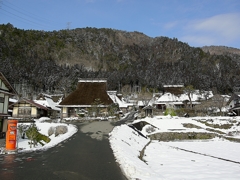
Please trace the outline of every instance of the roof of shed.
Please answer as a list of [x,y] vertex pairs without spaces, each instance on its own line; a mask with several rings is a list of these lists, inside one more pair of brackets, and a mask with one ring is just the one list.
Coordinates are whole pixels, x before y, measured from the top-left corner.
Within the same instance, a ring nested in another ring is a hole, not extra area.
[[22,99],[21,99],[15,103],[10,106],[13,106],[17,104],[23,103],[27,103],[31,104],[31,105],[36,107],[40,109],[46,110],[50,110],[48,108],[42,105],[37,103],[32,100],[29,100],[24,98]]

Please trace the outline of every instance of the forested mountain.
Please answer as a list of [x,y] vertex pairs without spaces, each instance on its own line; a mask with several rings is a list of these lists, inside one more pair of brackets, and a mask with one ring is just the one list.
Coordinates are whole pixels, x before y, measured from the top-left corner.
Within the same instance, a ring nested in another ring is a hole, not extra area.
[[51,89],[50,90],[70,91],[75,88],[78,78],[108,78],[108,89],[113,90],[117,90],[120,83],[122,87],[127,84],[139,84],[143,87],[153,88],[160,90],[163,84],[179,84],[192,85],[197,89],[212,90],[213,88],[222,93],[227,93],[232,91],[234,86],[240,84],[240,54],[238,48],[233,51],[227,51],[223,53],[218,53],[217,47],[212,51],[209,47],[197,48],[191,47],[187,44],[179,41],[175,38],[161,37],[151,38],[139,32],[129,32],[111,29],[81,28],[70,30],[51,31],[51,32],[31,30],[23,30],[15,28],[12,24],[0,25],[0,70],[7,78],[11,83],[15,84],[23,82],[34,88],[35,91]]

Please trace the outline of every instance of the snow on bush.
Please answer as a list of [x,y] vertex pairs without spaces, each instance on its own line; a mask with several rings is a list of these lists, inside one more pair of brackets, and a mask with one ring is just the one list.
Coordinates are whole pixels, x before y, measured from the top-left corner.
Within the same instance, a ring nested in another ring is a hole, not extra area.
[[48,130],[48,136],[52,136],[50,135],[54,134],[55,130],[55,129],[56,128],[51,126]]
[[68,127],[64,125],[60,125],[56,127],[55,130],[55,136],[59,136],[58,135],[67,133],[68,129]]

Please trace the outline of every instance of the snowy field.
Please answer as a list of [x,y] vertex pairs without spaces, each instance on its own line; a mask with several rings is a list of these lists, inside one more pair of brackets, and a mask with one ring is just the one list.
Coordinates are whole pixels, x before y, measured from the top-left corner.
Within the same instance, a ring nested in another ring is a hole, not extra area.
[[[158,180],[162,179],[173,180],[178,180],[182,179],[189,180],[195,180],[199,179],[204,180],[208,179],[229,180],[240,180],[240,157],[239,155],[240,143],[231,142],[223,138],[215,138],[208,140],[196,140],[172,141],[166,142],[144,138],[131,128],[126,125],[120,125],[122,126],[115,127],[110,134],[109,140],[117,162],[119,163],[122,170],[129,179],[148,180]],[[145,125],[141,132],[142,134],[147,135],[152,133],[165,132],[208,132],[206,123],[200,123],[203,122],[208,122],[208,124],[222,125],[229,124],[233,125],[228,129],[221,129],[215,128],[215,130],[219,130],[225,133],[224,137],[231,133],[231,137],[239,138],[240,126],[240,118],[224,117],[204,117],[192,118],[166,117],[162,117],[148,118],[134,121],[134,123],[142,121],[146,121],[150,124],[155,126],[154,132],[148,133],[147,130],[150,125]],[[183,127],[183,123],[188,123],[195,124],[202,129],[188,128]],[[144,151],[141,161],[139,157],[142,150]]]

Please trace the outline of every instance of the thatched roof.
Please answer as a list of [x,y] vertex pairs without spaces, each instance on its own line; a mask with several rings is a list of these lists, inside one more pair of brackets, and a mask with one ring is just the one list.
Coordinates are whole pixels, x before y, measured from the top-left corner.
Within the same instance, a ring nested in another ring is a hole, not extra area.
[[183,87],[185,86],[181,85],[164,85],[164,91],[167,92],[172,93],[170,94],[178,95],[183,94]]
[[107,85],[106,80],[89,80],[83,81],[85,80],[80,80],[78,83],[77,89],[70,94],[65,98],[64,97],[63,101],[58,105],[63,106],[69,105],[74,106],[88,106],[93,104],[96,99],[100,99],[102,105],[109,105],[113,103],[112,99],[108,96],[107,91]]

